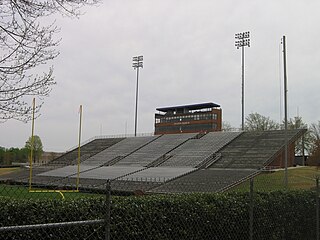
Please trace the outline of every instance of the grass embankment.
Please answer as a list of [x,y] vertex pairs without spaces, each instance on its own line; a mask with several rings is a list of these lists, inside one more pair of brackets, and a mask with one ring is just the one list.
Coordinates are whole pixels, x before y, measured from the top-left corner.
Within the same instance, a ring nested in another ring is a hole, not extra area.
[[[296,190],[300,189],[307,190],[314,189],[316,186],[316,178],[320,176],[320,170],[316,167],[311,167],[305,166],[307,167],[296,167],[288,169],[288,190]],[[282,169],[280,169],[275,171],[262,173],[254,178],[254,191],[268,191],[285,190],[285,171]],[[230,191],[249,191],[249,187],[250,185],[249,181],[247,181],[231,189]]]

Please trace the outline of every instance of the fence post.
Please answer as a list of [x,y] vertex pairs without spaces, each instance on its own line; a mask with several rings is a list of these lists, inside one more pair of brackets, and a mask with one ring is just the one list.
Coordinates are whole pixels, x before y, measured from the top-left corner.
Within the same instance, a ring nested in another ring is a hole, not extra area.
[[316,239],[319,240],[320,240],[319,235],[319,224],[320,226],[319,221],[319,177],[316,177]]
[[254,181],[254,178],[250,178],[250,200],[249,217],[249,239],[252,240],[253,240],[253,199],[254,183],[253,185]]
[[105,208],[106,206],[105,212],[106,210],[105,219],[105,240],[110,240],[110,228],[111,218],[110,220],[111,215],[110,210],[111,212],[111,183],[109,179],[108,178],[106,185],[106,197]]

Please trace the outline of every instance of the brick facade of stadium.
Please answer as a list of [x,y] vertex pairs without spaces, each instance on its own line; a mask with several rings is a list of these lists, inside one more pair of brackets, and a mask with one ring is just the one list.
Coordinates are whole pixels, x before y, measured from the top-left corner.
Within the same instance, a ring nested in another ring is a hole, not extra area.
[[187,105],[180,106],[176,106],[161,108],[156,109],[160,112],[155,114],[155,135],[166,134],[191,133],[197,133],[202,132],[204,133],[217,131],[221,131],[222,127],[222,110],[218,104],[212,103],[203,103],[199,104]]

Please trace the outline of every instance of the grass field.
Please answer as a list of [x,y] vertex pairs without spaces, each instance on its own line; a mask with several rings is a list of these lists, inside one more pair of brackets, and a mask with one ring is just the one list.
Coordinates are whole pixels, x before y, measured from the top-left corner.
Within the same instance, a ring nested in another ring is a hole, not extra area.
[[[57,191],[56,192],[52,192],[52,190],[40,189],[32,189],[37,191],[33,192],[29,192],[29,191],[28,187],[24,186],[16,185],[12,185],[0,184],[0,198],[4,198],[27,199],[66,199],[87,198],[91,198],[104,197],[104,195],[87,193],[77,192],[62,192],[62,194]],[[14,172],[20,171],[22,169],[18,167],[16,168],[0,168],[0,176]]]
[[0,184],[0,198],[4,198],[25,199],[63,199],[63,197],[66,199],[87,198],[97,198],[102,197],[102,198],[106,197],[102,194],[85,193],[79,192],[62,192],[63,196],[58,192],[49,192],[44,189],[35,189],[38,191],[36,192],[29,192],[28,188],[24,186],[10,185]]
[[19,167],[15,168],[0,168],[0,176],[3,175],[11,173],[17,171],[21,170],[20,169]]
[[35,192],[29,192],[28,187],[14,185],[10,185],[0,184],[0,198],[5,198],[26,199],[66,199],[87,198],[93,198],[106,197],[102,194],[87,193],[79,192],[71,192],[73,191],[63,192],[62,190],[62,195],[58,191],[54,192],[51,191],[53,190],[39,189],[32,189],[37,191]]
[[[303,189],[307,190],[308,189],[314,189],[316,186],[316,178],[320,176],[320,170],[316,167],[296,167],[288,169],[288,189],[290,190]],[[285,190],[285,171],[281,169],[273,172],[269,172],[263,173],[259,175],[254,178],[254,191],[264,191]],[[249,191],[249,187],[250,185],[249,180],[229,190],[232,191]]]

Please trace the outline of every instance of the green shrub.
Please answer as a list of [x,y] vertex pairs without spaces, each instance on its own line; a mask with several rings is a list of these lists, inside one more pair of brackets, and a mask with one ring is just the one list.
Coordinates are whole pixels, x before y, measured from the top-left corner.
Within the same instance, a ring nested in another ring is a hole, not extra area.
[[[150,239],[154,240],[177,239],[249,239],[249,208],[250,198],[248,193],[227,193],[225,194],[198,194],[160,195],[133,197],[113,197],[111,208],[111,239]],[[315,239],[315,213],[315,193],[310,191],[296,191],[288,192],[254,193],[254,239]],[[5,226],[21,225],[99,219],[104,219],[106,214],[105,200],[100,198],[69,200],[16,200],[0,198],[0,227]],[[10,232],[0,233],[6,239],[104,239],[104,225],[97,226],[65,227],[41,230],[30,230],[22,232]]]

